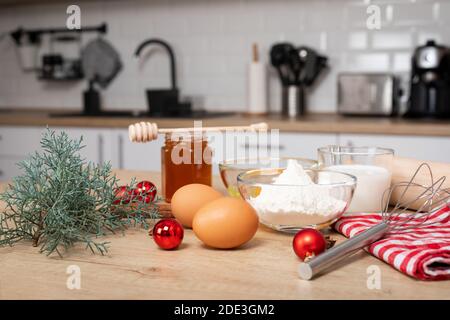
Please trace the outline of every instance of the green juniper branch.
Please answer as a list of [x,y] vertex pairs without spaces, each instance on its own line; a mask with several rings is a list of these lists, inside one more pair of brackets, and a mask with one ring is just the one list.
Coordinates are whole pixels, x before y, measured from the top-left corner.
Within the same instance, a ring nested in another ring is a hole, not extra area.
[[[23,170],[23,175],[15,177],[4,193],[0,194],[0,200],[6,204],[5,210],[0,213],[0,246],[13,245],[20,240],[30,240],[33,246],[40,247],[40,252],[50,255],[55,252],[61,255],[62,249],[66,250],[78,243],[83,243],[93,252],[106,253],[108,243],[97,241],[98,237],[119,231],[123,232],[127,227],[139,225],[148,229],[147,218],[158,218],[158,211],[155,205],[144,203],[134,196],[129,203],[115,203],[115,191],[118,186],[118,181],[111,171],[111,166],[108,162],[100,165],[88,164],[78,153],[83,148],[82,137],[78,140],[71,140],[65,132],[58,134],[48,129],[44,134],[41,141],[42,153],[37,152],[17,165]],[[129,187],[131,191],[135,184],[134,179]]]

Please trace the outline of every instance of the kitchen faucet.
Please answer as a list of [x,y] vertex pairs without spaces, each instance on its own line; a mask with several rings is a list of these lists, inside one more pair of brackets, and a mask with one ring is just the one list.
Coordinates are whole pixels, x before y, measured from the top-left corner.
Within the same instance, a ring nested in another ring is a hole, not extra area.
[[155,38],[153,39],[149,39],[141,43],[138,47],[135,52],[135,56],[138,57],[143,49],[147,46],[153,44],[158,44],[165,48],[169,56],[170,62],[170,68],[171,78],[172,90],[176,89],[177,88],[176,79],[176,70],[175,57],[173,51],[171,47],[168,43],[163,40]]
[[142,50],[149,45],[156,44],[165,48],[169,56],[170,62],[171,89],[147,89],[146,92],[149,111],[149,115],[154,116],[177,116],[191,114],[191,102],[179,102],[179,91],[177,87],[175,56],[171,47],[165,40],[154,38],[143,41],[138,47],[135,52],[135,56],[139,57]]

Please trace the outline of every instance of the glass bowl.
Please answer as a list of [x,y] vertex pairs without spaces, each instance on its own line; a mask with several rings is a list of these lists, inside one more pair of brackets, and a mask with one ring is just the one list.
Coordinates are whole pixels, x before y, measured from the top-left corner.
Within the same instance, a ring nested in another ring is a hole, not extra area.
[[356,177],[345,173],[327,170],[311,169],[305,171],[314,183],[310,184],[274,184],[275,179],[282,173],[284,169],[259,169],[245,172],[238,175],[238,187],[241,195],[257,212],[261,223],[275,230],[292,233],[304,228],[322,229],[335,222],[346,210],[351,202],[356,185]]
[[219,163],[220,176],[230,196],[235,197],[241,197],[238,189],[237,180],[238,175],[251,170],[267,168],[284,169],[287,167],[288,160],[296,160],[305,169],[312,169],[317,167],[317,161],[303,158],[285,157],[279,158],[267,158],[251,159],[247,158],[239,159],[226,160],[223,162]]
[[331,145],[318,149],[319,168],[347,173],[356,176],[357,180],[357,186],[350,206],[347,212],[380,212],[382,209],[382,198],[385,191],[391,187],[392,166],[394,157],[394,152],[392,149],[376,147],[360,147]]

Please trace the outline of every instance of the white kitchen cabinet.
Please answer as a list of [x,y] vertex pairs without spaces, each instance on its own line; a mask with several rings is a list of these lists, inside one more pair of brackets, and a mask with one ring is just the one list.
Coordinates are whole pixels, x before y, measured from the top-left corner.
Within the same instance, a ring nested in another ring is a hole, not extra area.
[[41,135],[41,128],[35,127],[0,127],[0,156],[9,156],[22,157],[26,155],[31,151],[35,150],[39,147],[40,143]]
[[[39,149],[40,149],[40,141],[46,128],[40,127],[0,127],[0,157],[5,156],[13,156],[21,158]],[[83,140],[82,144],[86,146],[81,151],[82,156],[88,160],[94,162],[100,162],[111,156],[106,151],[111,151],[108,145],[109,134],[111,130],[107,129],[83,128],[50,128],[58,133],[64,131],[73,139],[78,139],[83,135]]]
[[287,133],[263,135],[237,133],[232,136],[227,136],[224,141],[218,138],[211,140],[210,144],[214,151],[214,161],[213,174],[218,174],[218,168],[217,163],[224,159],[246,158],[269,157],[276,157],[281,156],[290,157],[300,157],[312,159],[317,159],[317,148],[319,147],[337,143],[337,135],[332,134]]
[[19,175],[22,171],[17,165],[22,159],[23,161],[23,157],[0,157],[0,181],[9,181],[14,177]]
[[117,160],[117,167],[123,169],[136,170],[159,171],[161,167],[161,148],[164,142],[164,136],[160,134],[157,140],[147,143],[133,143],[129,141],[127,129],[123,129],[114,131],[112,140],[116,145],[115,147]]
[[[268,151],[260,147],[267,144],[273,150],[278,150],[280,156],[290,156],[317,159],[317,147],[333,144],[363,146],[379,146],[391,148],[395,150],[396,155],[426,160],[445,162],[450,162],[450,137],[378,135],[299,133],[280,133],[278,138],[274,136],[264,137],[247,136],[240,133],[231,138],[227,137],[224,142],[220,136],[210,136],[210,146],[215,150],[214,159],[213,173],[218,175],[218,168],[217,164],[220,160],[242,157],[264,156]],[[52,128],[59,132],[63,129],[72,138],[84,137],[83,144],[87,146],[80,153],[89,161],[97,163],[109,160],[114,168],[134,170],[148,170],[159,171],[161,167],[161,148],[164,143],[164,136],[160,135],[158,139],[149,143],[141,144],[129,142],[127,129],[100,128],[58,128]],[[20,173],[16,163],[24,159],[30,153],[40,149],[40,140],[45,127],[40,127],[0,126],[0,181],[9,180]]]
[[319,147],[336,144],[338,143],[337,136],[336,134],[327,134],[305,133],[280,133],[280,155],[283,156],[301,157],[311,159],[317,159],[317,150]]
[[415,136],[369,135],[345,134],[340,134],[338,140],[341,145],[358,146],[377,146],[381,147],[392,148],[397,156],[416,158],[416,159],[423,160],[443,162],[450,162],[450,137]]
[[0,127],[0,181],[7,181],[20,174],[22,172],[17,165],[18,162],[25,159],[28,154],[39,148],[40,142],[40,129],[36,127],[19,127]]
[[[42,135],[46,128],[42,127],[0,127],[0,181],[6,181],[21,173],[15,164],[20,161],[25,159],[30,153],[40,150],[40,142]],[[73,139],[78,139],[83,135],[83,140],[82,144],[85,146],[79,153],[88,161],[95,163],[100,163],[104,161],[111,161],[114,167],[114,162],[117,157],[114,153],[114,144],[112,140],[112,129],[82,128],[57,128],[53,127],[52,129],[59,133],[63,130]]]
[[[217,163],[225,159],[262,156],[271,154],[266,152],[271,150],[262,150],[261,146],[266,143],[269,149],[274,149],[279,148],[279,155],[301,157],[316,159],[318,146],[323,146],[337,143],[337,137],[333,134],[316,134],[286,133],[279,134],[279,140],[274,136],[269,136],[267,139],[259,137],[245,135],[241,132],[236,134],[224,136],[219,134],[209,136],[209,144],[214,153],[213,164],[213,173],[218,175],[218,168]],[[161,148],[164,143],[164,137],[160,136],[157,140],[150,143],[142,144],[129,142],[128,135],[128,130],[116,130],[117,140],[118,168],[134,170],[161,170]]]
[[275,136],[263,133],[259,134],[254,132],[245,133],[241,132],[228,132],[224,134],[220,132],[218,133],[208,135],[208,143],[213,151],[213,162],[217,164],[222,161],[231,159],[254,158],[270,156],[271,150],[277,150],[279,143],[279,139],[278,135]]
[[317,158],[317,147],[338,143],[336,134],[283,133],[278,134],[273,134],[266,137],[262,135],[248,136],[241,134],[234,140],[227,139],[225,151],[216,157],[221,158],[230,159],[238,157],[254,157],[267,155],[272,157],[279,156],[283,156],[300,157],[313,159]]
[[63,130],[67,133],[70,138],[77,140],[83,137],[82,145],[84,145],[83,149],[80,152],[81,156],[85,158],[88,161],[95,163],[100,163],[112,160],[110,155],[105,153],[107,147],[105,147],[111,143],[108,139],[110,130],[105,129],[87,128],[54,128],[57,133],[59,133]]

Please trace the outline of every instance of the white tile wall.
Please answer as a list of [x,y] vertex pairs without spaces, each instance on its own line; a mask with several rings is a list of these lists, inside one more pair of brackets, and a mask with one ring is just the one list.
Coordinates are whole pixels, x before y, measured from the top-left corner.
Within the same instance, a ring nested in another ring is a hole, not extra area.
[[412,24],[421,25],[432,24],[436,18],[435,13],[434,6],[438,4],[437,2],[435,3],[428,1],[406,1],[403,3],[395,3],[393,6],[393,23],[396,25],[406,25],[408,26]]
[[364,31],[356,31],[354,32],[350,32],[348,35],[348,48],[352,50],[355,50],[362,49],[360,50],[367,49],[368,45],[368,33]]
[[347,62],[347,69],[354,72],[360,71],[367,72],[374,72],[378,71],[387,72],[389,71],[389,55],[386,53],[358,53],[356,54],[349,54]]
[[412,35],[409,31],[397,32],[390,32],[380,31],[372,33],[372,48],[377,49],[403,49],[412,47]]
[[[334,111],[336,103],[336,75],[342,71],[396,72],[407,82],[411,52],[414,47],[431,38],[450,44],[450,1],[446,0],[267,0],[149,0],[99,0],[79,2],[82,12],[82,25],[88,25],[106,21],[109,27],[107,38],[112,42],[121,54],[125,67],[118,78],[103,93],[104,106],[108,109],[146,109],[144,89],[151,87],[163,87],[169,85],[168,60],[163,51],[156,48],[147,52],[144,59],[139,60],[132,55],[139,42],[151,37],[164,38],[173,45],[177,59],[179,83],[183,96],[192,96],[197,106],[213,110],[245,110],[246,96],[246,65],[250,59],[251,42],[258,42],[262,52],[262,57],[267,64],[269,47],[276,41],[289,41],[297,45],[309,45],[328,56],[331,68],[311,92],[308,100],[311,110],[321,112]],[[38,82],[33,74],[21,72],[18,62],[15,45],[6,36],[0,40],[0,107],[34,107],[75,108],[81,106],[81,91],[86,87],[85,83],[57,84]],[[43,5],[0,7],[0,35],[19,26],[32,27],[64,26],[66,3],[58,2]],[[280,109],[280,88],[276,73],[269,69],[269,99],[271,110]],[[377,5],[381,9],[381,30],[368,30],[366,25],[368,5]],[[40,52],[47,52],[48,48],[44,45]]]
[[409,52],[398,52],[400,53],[395,53],[393,57],[393,67],[392,67],[394,72],[406,72],[410,69],[411,53]]

